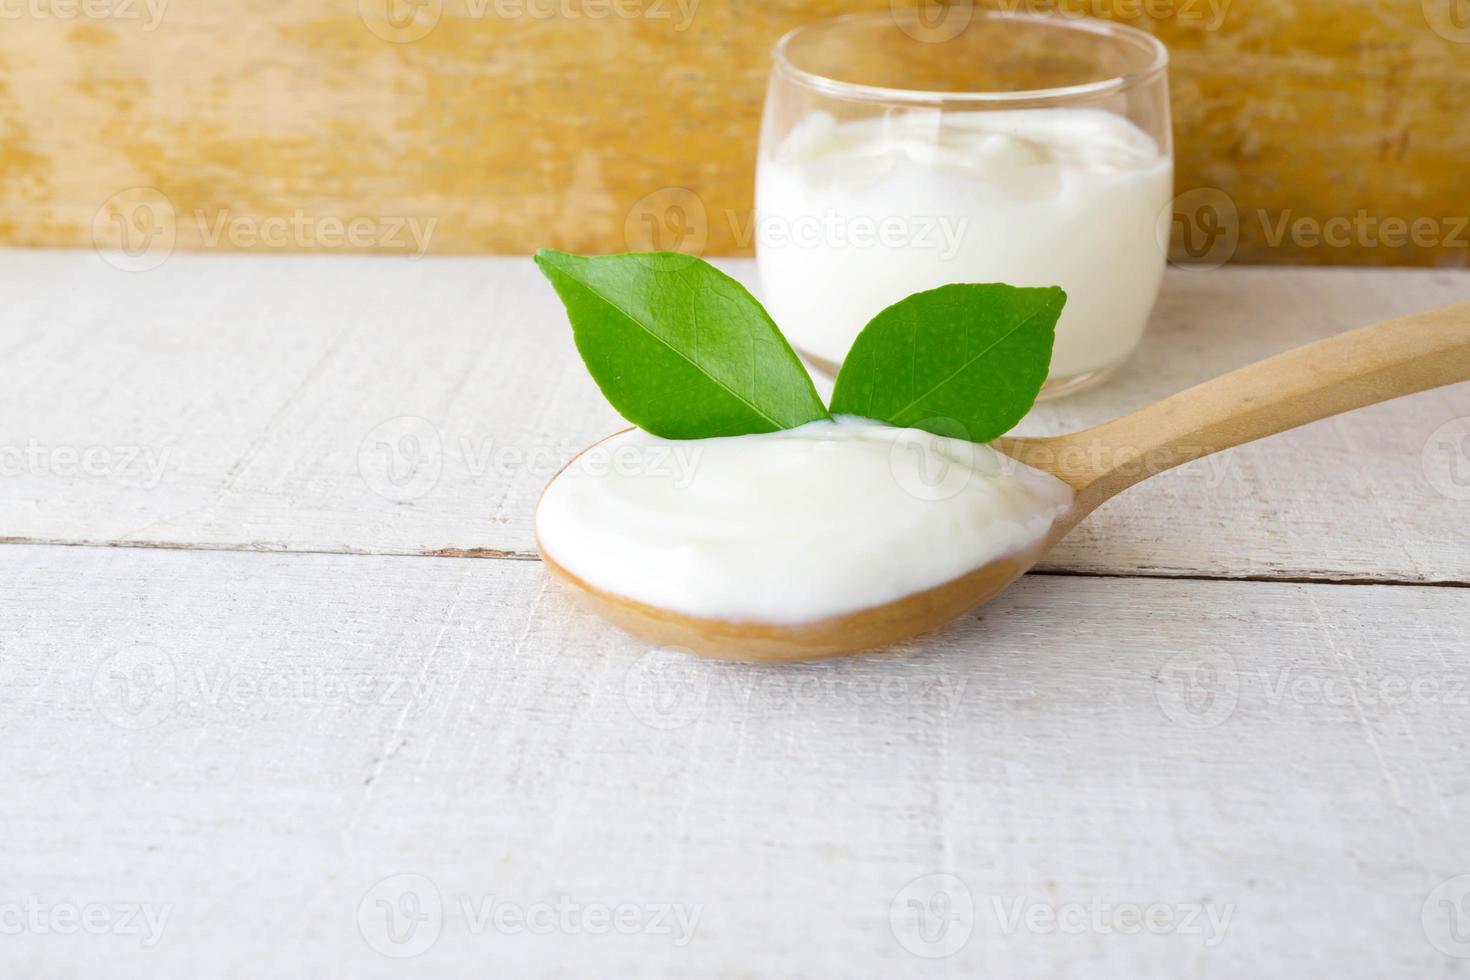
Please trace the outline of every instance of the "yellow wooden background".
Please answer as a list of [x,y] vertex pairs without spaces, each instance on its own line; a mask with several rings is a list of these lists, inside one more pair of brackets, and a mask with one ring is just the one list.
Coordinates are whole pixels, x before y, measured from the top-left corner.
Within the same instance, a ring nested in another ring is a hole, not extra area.
[[[0,242],[21,245],[147,244],[148,235],[180,248],[315,249],[450,253],[524,253],[542,245],[600,251],[672,244],[717,255],[750,251],[753,159],[770,45],[783,31],[812,19],[886,3],[842,4],[828,0],[0,0]],[[1170,44],[1182,233],[1197,234],[1193,254],[1251,262],[1465,265],[1470,254],[1470,4],[1465,0],[995,0],[985,5],[1101,13],[1154,31]]]

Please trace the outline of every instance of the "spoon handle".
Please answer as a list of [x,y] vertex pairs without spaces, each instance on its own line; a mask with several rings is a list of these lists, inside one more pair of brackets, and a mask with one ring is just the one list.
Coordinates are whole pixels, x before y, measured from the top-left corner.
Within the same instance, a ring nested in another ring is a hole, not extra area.
[[1086,511],[1143,479],[1191,460],[1330,416],[1443,385],[1470,380],[1470,303],[1462,303],[1362,327],[1267,359],[1208,381],[1116,420],[1076,433],[1051,439],[1010,440],[1020,458],[1036,457],[1039,464],[1073,485]]

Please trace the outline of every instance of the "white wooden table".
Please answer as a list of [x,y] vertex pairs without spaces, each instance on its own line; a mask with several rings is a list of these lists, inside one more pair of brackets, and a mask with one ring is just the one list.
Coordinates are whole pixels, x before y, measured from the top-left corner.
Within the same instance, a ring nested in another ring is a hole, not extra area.
[[[986,608],[934,636],[878,656],[781,668],[697,662],[650,650],[582,612],[535,560],[530,527],[535,493],[566,456],[620,424],[578,362],[558,301],[526,260],[172,256],[160,269],[128,275],[88,253],[6,252],[0,264],[0,976],[678,976],[1427,977],[1470,973],[1470,385],[1445,389],[1308,427],[1150,480],[1098,512],[1040,569]],[[1145,349],[1109,387],[1037,409],[1022,431],[1059,431],[1104,419],[1264,355],[1381,318],[1470,297],[1465,271],[1235,270],[1171,273]]]

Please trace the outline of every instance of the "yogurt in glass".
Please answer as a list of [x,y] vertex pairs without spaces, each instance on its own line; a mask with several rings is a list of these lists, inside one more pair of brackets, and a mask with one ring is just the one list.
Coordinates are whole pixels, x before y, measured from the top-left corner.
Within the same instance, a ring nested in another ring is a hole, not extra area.
[[757,167],[755,241],[764,302],[793,345],[824,371],[835,372],[862,327],[881,310],[915,292],[955,282],[1003,282],[1020,286],[1061,286],[1069,296],[1058,329],[1045,397],[1095,382],[1124,361],[1140,342],[1164,274],[1173,175],[1165,49],[1153,36],[1128,26],[1087,18],[965,9],[959,20],[929,20],[913,10],[856,14],[803,27],[781,39],[774,50]]
[[916,114],[841,123],[825,112],[811,113],[796,126],[783,144],[760,162],[757,180],[758,260],[767,306],[795,347],[827,366],[839,365],[859,331],[877,312],[914,292],[954,282],[1003,282],[1023,286],[1060,285],[1069,297],[1058,325],[1051,377],[1076,378],[1105,371],[1127,358],[1143,334],[1166,265],[1159,238],[1171,196],[1173,165],[1154,140],[1124,117],[1096,108],[1060,108],[983,111],[927,116]]

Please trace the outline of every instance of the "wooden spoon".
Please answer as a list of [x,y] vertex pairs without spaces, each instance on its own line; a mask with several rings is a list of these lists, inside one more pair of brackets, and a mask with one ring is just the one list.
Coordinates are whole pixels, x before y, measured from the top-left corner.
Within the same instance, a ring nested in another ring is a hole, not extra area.
[[681,647],[705,656],[748,661],[793,661],[838,655],[887,645],[933,629],[994,596],[1031,567],[1086,516],[1110,498],[1150,476],[1204,456],[1330,416],[1443,385],[1470,380],[1470,302],[1371,325],[1280,354],[1212,380],[1116,420],[1072,434],[1045,438],[1001,438],[994,447],[1027,465],[1053,473],[1076,491],[1074,506],[1035,550],[1001,558],[940,586],[861,611],[794,626],[693,617],[650,606],[594,588],[563,568],[537,544],[543,559],[553,572],[577,586],[597,612],[630,632],[661,645]]

